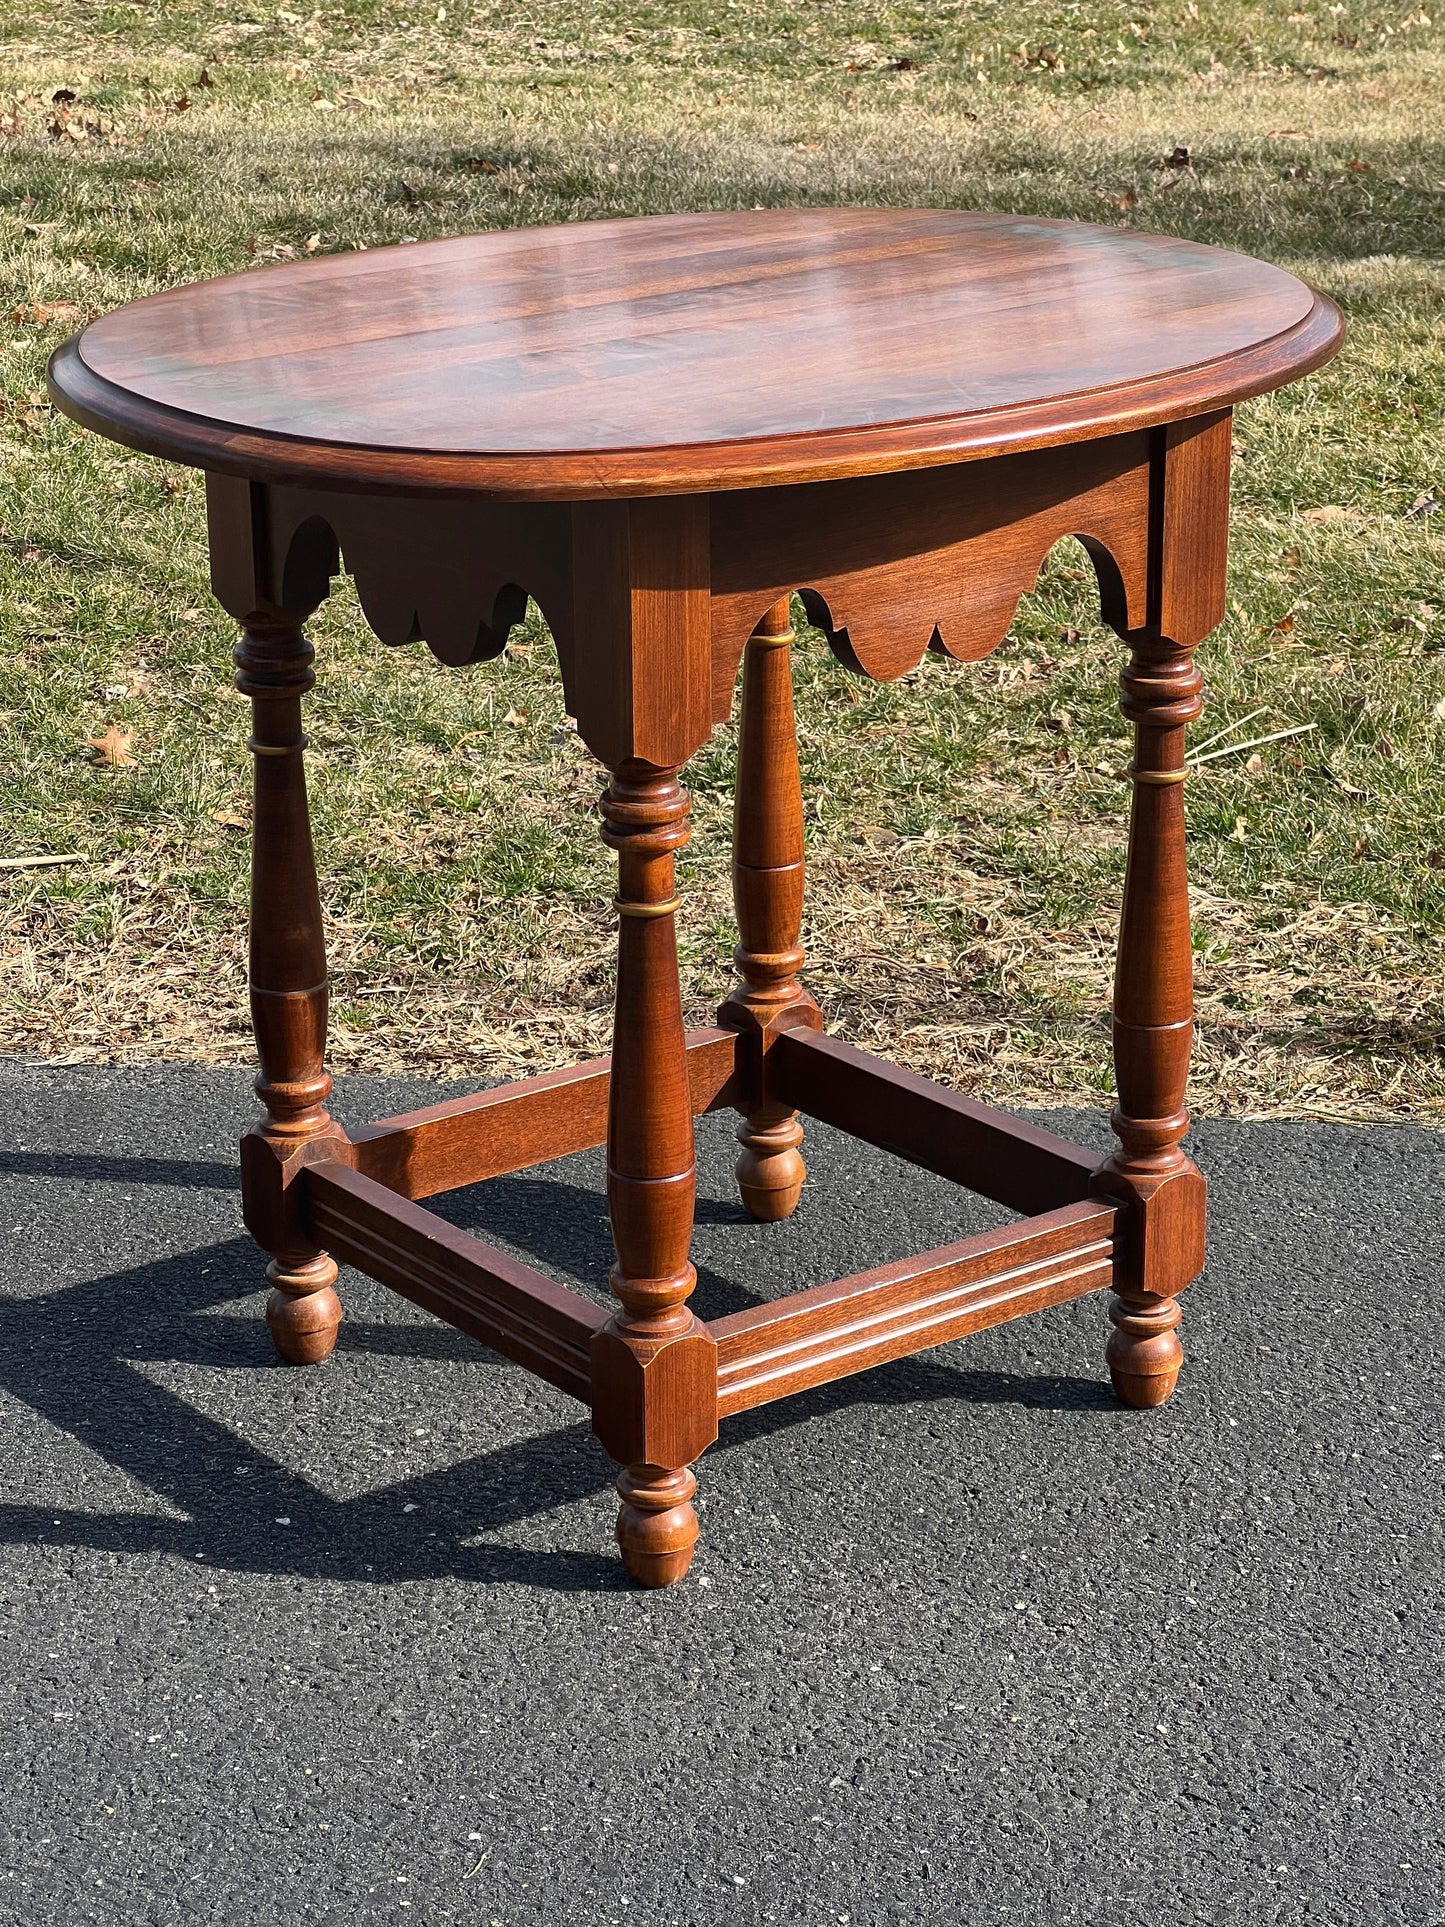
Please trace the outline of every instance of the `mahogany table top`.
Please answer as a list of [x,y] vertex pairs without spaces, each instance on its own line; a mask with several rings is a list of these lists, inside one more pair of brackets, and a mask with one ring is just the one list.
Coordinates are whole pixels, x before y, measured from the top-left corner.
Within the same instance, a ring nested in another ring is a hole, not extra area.
[[1238,254],[1141,232],[988,213],[847,209],[663,216],[518,230],[330,256],[211,280],[149,297],[96,321],[56,353],[50,375],[56,404],[102,434],[173,460],[258,479],[358,489],[562,500],[735,488],[874,473],[1067,442],[1185,417],[1278,387],[1329,358],[1344,325],[1334,305],[1288,273]]

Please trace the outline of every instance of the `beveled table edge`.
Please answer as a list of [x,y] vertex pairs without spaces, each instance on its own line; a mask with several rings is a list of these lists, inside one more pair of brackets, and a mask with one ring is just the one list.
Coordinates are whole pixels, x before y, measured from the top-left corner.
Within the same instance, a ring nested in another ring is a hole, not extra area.
[[1332,357],[1345,333],[1345,316],[1330,298],[1312,289],[1313,305],[1299,324],[1234,353],[1132,382],[1003,408],[943,417],[717,443],[615,450],[606,452],[443,453],[310,440],[237,427],[148,400],[94,373],[79,353],[83,330],[56,348],[47,367],[47,389],[58,410],[110,441],[181,464],[261,482],[361,493],[554,502],[618,499],[753,489],[931,467],[1077,442],[1182,420],[1273,391],[1317,369]]

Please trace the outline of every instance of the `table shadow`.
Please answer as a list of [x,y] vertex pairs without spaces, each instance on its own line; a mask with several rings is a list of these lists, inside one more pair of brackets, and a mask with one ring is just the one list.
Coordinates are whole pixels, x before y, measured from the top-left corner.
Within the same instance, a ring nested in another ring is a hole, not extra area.
[[[346,1499],[332,1497],[294,1465],[211,1416],[149,1374],[147,1366],[295,1376],[297,1403],[312,1399],[323,1424],[328,1399],[326,1366],[303,1374],[276,1361],[259,1308],[226,1309],[261,1290],[261,1255],[241,1235],[157,1261],[0,1302],[0,1387],[181,1515],[0,1502],[0,1542],[64,1545],[135,1555],[172,1555],[216,1569],[389,1584],[447,1578],[579,1592],[611,1591],[630,1584],[613,1555],[485,1542],[553,1509],[606,1493],[615,1473],[579,1406],[577,1420]],[[1011,1404],[1034,1410],[1113,1410],[1107,1385],[1091,1379],[970,1370],[924,1353],[729,1419],[718,1450],[750,1444],[856,1405]],[[611,1257],[604,1206],[595,1192],[568,1183],[517,1175],[468,1193],[459,1221],[506,1239],[540,1265],[601,1278]],[[109,1182],[234,1189],[233,1167],[201,1161],[10,1152],[0,1155],[0,1170],[80,1183]],[[353,1371],[370,1359],[499,1362],[479,1343],[437,1322],[383,1322],[352,1315],[343,1325],[337,1352]],[[707,1272],[697,1295],[712,1317],[756,1300],[737,1282]]]

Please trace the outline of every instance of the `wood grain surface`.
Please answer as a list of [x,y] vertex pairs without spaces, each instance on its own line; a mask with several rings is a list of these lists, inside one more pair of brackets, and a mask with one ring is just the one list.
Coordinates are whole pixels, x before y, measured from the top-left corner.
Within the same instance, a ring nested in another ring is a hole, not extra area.
[[1075,223],[943,210],[843,209],[664,216],[504,232],[319,258],[162,292],[102,318],[56,353],[50,377],[58,406],[115,439],[215,471],[336,486],[560,499],[714,490],[905,468],[1157,424],[1278,386],[1328,357],[1343,330],[1337,309],[1290,274],[1245,257],[1172,238]]

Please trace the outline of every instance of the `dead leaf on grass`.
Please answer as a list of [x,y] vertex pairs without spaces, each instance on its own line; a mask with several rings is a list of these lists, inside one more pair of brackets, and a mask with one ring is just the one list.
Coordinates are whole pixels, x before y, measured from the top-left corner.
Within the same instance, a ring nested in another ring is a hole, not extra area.
[[88,760],[97,766],[116,768],[125,767],[139,767],[137,760],[129,753],[134,740],[133,735],[121,731],[116,723],[110,722],[101,736],[88,741]]
[[17,325],[44,325],[55,321],[66,320],[79,316],[83,311],[78,304],[66,301],[52,302],[31,301],[21,303],[10,312],[10,320]]

